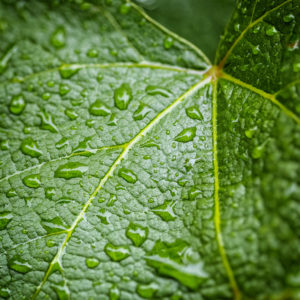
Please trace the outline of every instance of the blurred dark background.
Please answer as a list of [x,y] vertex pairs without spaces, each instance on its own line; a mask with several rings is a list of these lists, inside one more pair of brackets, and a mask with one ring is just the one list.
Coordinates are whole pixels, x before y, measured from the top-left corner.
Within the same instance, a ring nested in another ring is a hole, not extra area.
[[197,45],[209,58],[213,63],[220,36],[222,34],[234,8],[235,0],[136,0],[137,3],[144,8],[149,15],[162,24],[176,33]]

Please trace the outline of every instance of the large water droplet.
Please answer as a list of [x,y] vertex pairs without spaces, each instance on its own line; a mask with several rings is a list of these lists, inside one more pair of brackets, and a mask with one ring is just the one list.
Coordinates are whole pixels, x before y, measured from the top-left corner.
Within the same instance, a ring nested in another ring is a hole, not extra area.
[[65,164],[58,167],[55,172],[54,176],[58,178],[71,179],[71,178],[82,177],[85,172],[87,172],[88,168],[88,166],[84,164],[77,162],[69,162]]
[[105,246],[104,250],[107,255],[114,261],[119,261],[123,260],[129,256],[130,254],[129,247],[127,246],[114,246],[113,244],[109,243],[108,242]]
[[0,215],[0,230],[1,230],[5,229],[9,222],[12,220],[13,216],[10,212],[1,212]]
[[166,97],[168,97],[172,95],[169,90],[156,86],[150,85],[146,87],[146,90],[147,94],[152,95],[160,95]]
[[98,259],[89,257],[90,258],[86,258],[86,261],[85,261],[88,268],[94,268],[98,266],[100,262],[99,261]]
[[47,130],[54,133],[58,132],[58,130],[54,122],[53,117],[49,114],[43,111],[39,114],[39,116],[41,119],[41,128],[45,130]]
[[23,140],[21,144],[21,151],[25,154],[34,157],[38,157],[43,154],[42,153],[40,149],[38,147],[36,142],[31,138],[26,138],[28,139]]
[[111,112],[109,108],[99,99],[98,99],[90,106],[89,111],[90,113],[96,116],[108,116]]
[[140,296],[147,299],[152,299],[156,298],[154,297],[157,292],[159,288],[159,286],[155,283],[151,283],[146,285],[144,284],[138,284],[136,290],[139,296]]
[[55,233],[59,232],[64,231],[66,230],[66,226],[65,224],[60,217],[56,217],[50,220],[43,220],[41,223],[42,227],[50,234],[51,233]]
[[64,27],[60,26],[53,32],[53,34],[51,36],[50,41],[52,45],[56,48],[61,48],[65,46],[66,40],[66,35]]
[[175,220],[176,216],[176,215],[173,210],[174,206],[175,206],[176,202],[172,200],[166,200],[163,204],[156,207],[151,210],[155,213],[155,214],[159,216],[165,221],[171,221]]
[[10,259],[9,258],[8,264],[9,268],[20,273],[25,273],[29,272],[32,268],[32,267],[28,262],[23,259],[18,255],[15,255],[15,256]]
[[148,106],[143,103],[140,103],[139,107],[138,108],[133,114],[133,119],[136,120],[141,120],[145,118],[146,116],[151,110]]
[[130,223],[126,231],[126,236],[132,241],[134,245],[138,247],[143,244],[146,239],[147,239],[148,233],[148,228],[137,224]]
[[34,175],[29,175],[23,178],[23,180],[22,180],[25,185],[31,188],[36,188],[40,187],[41,183],[40,179],[40,175],[38,174],[32,174]]
[[129,85],[124,83],[120,87],[115,90],[114,95],[115,106],[121,110],[123,110],[127,109],[130,102],[132,98],[132,91]]
[[10,103],[9,108],[10,112],[16,115],[18,115],[22,113],[25,108],[26,104],[26,103],[24,99],[23,95],[16,95],[18,96],[13,96]]
[[123,167],[124,168],[120,168],[118,172],[118,175],[128,182],[131,183],[135,183],[137,181],[137,177],[133,171]]
[[61,77],[65,79],[71,78],[74,75],[81,69],[81,66],[77,65],[62,65],[59,70]]
[[191,128],[187,128],[181,131],[175,138],[176,141],[185,143],[188,142],[192,141],[195,138],[196,134],[196,127],[189,127]]
[[187,116],[191,118],[192,119],[203,120],[203,116],[200,111],[198,107],[196,106],[192,106],[187,108],[186,107],[186,112]]

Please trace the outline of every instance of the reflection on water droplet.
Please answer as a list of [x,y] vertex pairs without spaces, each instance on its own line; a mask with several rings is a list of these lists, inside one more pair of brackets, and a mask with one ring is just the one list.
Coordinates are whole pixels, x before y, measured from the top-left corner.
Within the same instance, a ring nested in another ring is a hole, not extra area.
[[8,267],[11,269],[20,273],[25,273],[29,272],[32,268],[32,267],[28,262],[23,259],[18,255],[15,255],[15,256],[10,259],[9,259],[8,263]]
[[165,221],[171,221],[175,220],[176,216],[176,215],[173,210],[174,206],[175,206],[176,202],[171,200],[166,200],[163,204],[156,207],[151,210],[155,213],[155,214],[159,216]]
[[192,141],[195,138],[196,134],[196,127],[189,127],[191,128],[187,128],[181,131],[175,138],[176,141],[185,143],[188,142]]
[[86,258],[86,261],[85,261],[88,268],[94,268],[98,266],[100,262],[99,261],[98,259],[94,258]]
[[10,212],[1,212],[0,215],[0,230],[1,230],[5,229],[9,222],[12,220],[13,216]]
[[102,103],[100,99],[98,99],[90,106],[89,111],[92,115],[99,116],[106,116],[110,114],[111,112],[109,108],[103,103]]
[[41,223],[42,227],[50,234],[51,233],[55,233],[59,232],[64,231],[66,230],[66,226],[65,224],[60,217],[56,217],[50,220],[43,220]]
[[50,41],[52,45],[56,48],[61,48],[65,46],[66,41],[66,35],[64,27],[60,26],[53,32],[53,34],[51,36]]
[[69,162],[65,164],[58,167],[53,175],[57,178],[72,179],[70,178],[82,177],[84,173],[88,171],[88,166],[84,164],[77,162]]
[[130,254],[129,247],[127,246],[114,246],[113,244],[109,243],[108,242],[105,246],[104,250],[107,255],[114,261],[119,261],[123,260],[129,256]]
[[53,117],[49,114],[43,111],[39,114],[39,116],[41,119],[41,128],[45,130],[47,130],[54,133],[58,132],[58,130],[54,122]]
[[21,151],[25,154],[34,157],[38,157],[43,154],[42,153],[40,149],[38,147],[36,142],[31,138],[26,138],[28,139],[23,140],[21,144]]
[[155,283],[152,283],[148,284],[138,284],[136,290],[139,296],[140,296],[147,299],[154,299],[154,297],[157,292],[159,288],[159,286]]
[[22,113],[25,108],[26,104],[23,95],[16,95],[18,96],[13,96],[10,103],[9,108],[10,112],[16,115],[18,115]]
[[145,118],[146,116],[151,110],[148,106],[143,103],[140,103],[139,107],[138,108],[133,114],[133,119],[137,121],[137,120],[141,120]]
[[165,38],[164,41],[164,47],[165,49],[169,49],[173,46],[174,42],[174,41],[173,37],[169,36]]
[[128,182],[131,183],[135,183],[137,181],[137,177],[133,171],[123,167],[124,168],[120,168],[118,172],[118,175]]
[[38,174],[32,174],[34,175],[29,175],[23,178],[23,180],[22,180],[25,185],[31,188],[36,188],[40,187],[41,183],[40,179],[40,175]]
[[65,115],[68,116],[70,120],[74,120],[78,118],[78,115],[74,109],[66,109],[65,111]]
[[130,102],[132,98],[132,91],[129,85],[124,83],[118,88],[114,91],[114,98],[115,106],[121,110],[123,110],[127,109]]
[[200,111],[198,107],[196,106],[193,106],[186,108],[186,110],[185,110],[188,117],[190,117],[192,119],[203,120],[203,116]]
[[141,226],[141,225],[130,223],[126,231],[126,236],[132,241],[134,245],[138,247],[144,243],[144,242],[147,238],[149,229],[146,227]]
[[147,86],[145,90],[148,93],[146,94],[153,95],[160,95],[166,97],[168,97],[172,95],[170,91],[169,90],[156,86],[150,85],[148,86]]
[[59,70],[60,74],[63,79],[67,79],[70,78],[80,70],[81,66],[77,65],[62,65]]

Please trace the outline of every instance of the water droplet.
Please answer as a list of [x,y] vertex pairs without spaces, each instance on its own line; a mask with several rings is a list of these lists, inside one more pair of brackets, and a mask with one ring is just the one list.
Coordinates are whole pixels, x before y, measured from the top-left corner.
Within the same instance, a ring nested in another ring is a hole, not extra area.
[[234,30],[237,32],[239,32],[240,28],[240,24],[239,23],[235,23],[237,24],[234,24]]
[[69,143],[69,142],[67,138],[65,137],[64,137],[60,139],[55,145],[57,149],[60,149],[70,144]]
[[130,255],[129,247],[127,246],[114,246],[113,244],[109,243],[108,242],[105,246],[104,250],[107,255],[114,261],[120,261],[126,258]]
[[[100,219],[101,223],[106,225],[110,224],[109,217],[110,217],[110,213],[104,208],[102,208],[99,210],[99,214],[96,216]],[[103,202],[106,200],[104,198],[104,201],[101,201],[99,198],[98,201],[99,203],[99,199],[101,204]],[[117,199],[116,196],[115,199]]]
[[21,151],[25,154],[34,157],[38,157],[43,154],[42,153],[40,149],[38,147],[36,142],[31,138],[26,138],[26,139],[22,141],[21,146]]
[[71,89],[70,89],[69,85],[65,84],[60,84],[59,88],[59,92],[61,96],[65,95],[70,92]]
[[1,150],[9,150],[9,141],[7,140],[3,140],[2,142],[1,140],[0,146]]
[[260,53],[260,49],[259,45],[256,46],[252,48],[252,52],[254,55],[258,55],[256,54]]
[[122,84],[120,87],[115,90],[114,95],[115,106],[121,110],[126,110],[132,98],[132,91],[129,85],[127,84]]
[[50,234],[51,233],[55,233],[59,232],[64,231],[66,230],[66,226],[60,217],[56,217],[50,220],[43,220],[41,223],[42,227]]
[[116,126],[117,124],[118,119],[117,118],[116,114],[112,114],[110,117],[110,118],[107,124],[109,126]]
[[88,96],[88,90],[86,89],[82,89],[80,93],[81,96],[85,98]]
[[144,298],[148,299],[152,299],[156,298],[154,297],[157,292],[159,288],[159,286],[158,285],[154,283],[151,283],[146,285],[144,284],[138,284],[137,287],[136,292],[137,290],[138,295]]
[[101,82],[103,78],[103,74],[99,73],[98,73],[96,78],[98,83],[100,83]]
[[46,241],[46,242],[47,247],[51,247],[49,248],[56,246],[56,242],[54,240],[50,239]]
[[10,212],[1,212],[0,215],[0,230],[1,230],[5,229],[9,222],[12,220],[13,216]]
[[89,111],[92,115],[99,116],[108,116],[111,112],[109,108],[103,103],[102,104],[101,100],[98,99],[90,106]]
[[78,118],[78,115],[74,109],[66,109],[65,111],[65,115],[68,116],[70,120],[74,120]]
[[176,216],[176,215],[173,210],[174,206],[175,206],[176,202],[171,200],[166,200],[163,204],[156,207],[151,210],[155,213],[155,214],[159,216],[165,221],[171,221],[175,220]]
[[63,79],[67,79],[70,78],[78,72],[81,68],[81,66],[79,65],[62,65],[59,70],[60,74]]
[[54,122],[53,117],[49,114],[43,111],[39,114],[39,116],[41,119],[41,128],[45,130],[47,130],[53,133],[59,132]]
[[245,135],[249,138],[251,139],[253,137],[257,130],[257,126],[254,127],[249,129],[245,131]]
[[15,256],[10,259],[9,258],[8,264],[9,268],[20,273],[26,273],[32,270],[32,266],[18,255],[15,255]]
[[28,187],[32,188],[36,188],[40,187],[41,183],[40,179],[40,175],[38,174],[32,174],[34,175],[29,175],[23,178],[23,180],[22,180],[24,184]]
[[52,286],[54,289],[56,293],[59,300],[69,300],[70,298],[70,293],[68,288],[65,284],[65,282],[62,282],[60,285]]
[[98,50],[96,49],[90,48],[87,52],[87,56],[91,58],[99,57],[98,56]]
[[23,96],[21,95],[16,95],[18,96],[13,96],[10,103],[9,108],[10,112],[16,115],[18,115],[22,113],[25,108],[26,104]]
[[140,147],[144,148],[145,146],[145,148],[156,147],[159,151],[160,149],[160,148],[159,144],[152,139],[148,140],[144,143],[140,145],[142,146]]
[[166,97],[168,97],[172,95],[170,91],[169,90],[156,86],[150,85],[148,86],[147,86],[145,90],[148,93],[146,94],[153,95],[160,95]]
[[135,183],[137,181],[137,177],[134,172],[128,169],[123,167],[124,168],[120,168],[118,172],[118,175],[128,182],[131,183]]
[[288,23],[294,20],[295,18],[295,16],[291,13],[289,14],[284,16],[283,18],[284,22]]
[[272,36],[277,33],[277,31],[275,27],[273,26],[269,26],[266,30],[266,35],[271,36]]
[[17,194],[15,190],[13,189],[9,189],[11,190],[7,191],[6,196],[10,198],[16,196],[17,196]]
[[88,268],[96,268],[99,264],[100,263],[98,259],[94,258],[86,258],[86,261],[85,261]]
[[48,100],[50,99],[51,95],[49,92],[46,92],[42,94],[42,99],[47,101]]
[[193,201],[194,200],[200,195],[202,194],[201,190],[199,190],[196,188],[191,188],[188,194],[189,194],[189,200]]
[[189,127],[191,128],[187,128],[181,131],[175,138],[176,141],[185,143],[188,142],[192,141],[195,138],[196,134],[196,127]]
[[257,146],[253,149],[251,154],[252,158],[257,159],[261,158],[263,154],[265,148],[265,144],[267,143],[264,143],[262,144],[258,146]]
[[60,26],[53,32],[53,34],[51,36],[50,41],[52,45],[56,48],[61,48],[65,46],[66,40],[66,35],[64,27]]
[[45,194],[48,199],[52,200],[53,198],[56,194],[56,189],[53,187],[49,187],[45,189]]
[[148,228],[137,224],[130,223],[126,231],[126,236],[132,241],[134,245],[138,247],[143,244],[146,239],[147,239],[148,233]]
[[85,101],[82,99],[72,99],[71,102],[72,106],[75,106],[73,107],[78,106],[79,106]]
[[[0,74],[2,74],[5,70],[7,67],[7,65],[10,60],[15,52],[17,52],[18,48],[15,45],[11,47],[5,52],[1,58],[0,56]],[[1,23],[2,19],[0,22],[0,33],[1,31]]]
[[116,195],[111,194],[110,197],[110,198],[106,205],[108,207],[112,207],[117,200],[117,199]]
[[11,292],[8,288],[4,287],[3,287],[1,288],[0,289],[0,297],[5,298],[9,298],[11,294]]
[[120,7],[120,13],[124,15],[128,13],[130,11],[131,5],[130,3],[123,3]]
[[82,177],[84,173],[88,171],[88,166],[84,164],[77,162],[69,162],[65,164],[58,167],[55,172],[54,176],[57,178],[72,179],[70,178]]
[[169,36],[167,36],[164,40],[164,47],[165,49],[169,49],[173,46],[174,42],[174,41],[173,37]]
[[298,62],[296,63],[294,63],[293,66],[293,71],[295,72],[299,72],[300,70],[300,63]]
[[151,110],[148,106],[143,103],[140,103],[139,107],[138,108],[133,114],[133,119],[137,121],[137,120],[141,120],[145,118],[146,116]]
[[190,117],[192,119],[203,120],[203,116],[197,106],[193,106],[186,108],[186,110],[185,110],[188,117]]

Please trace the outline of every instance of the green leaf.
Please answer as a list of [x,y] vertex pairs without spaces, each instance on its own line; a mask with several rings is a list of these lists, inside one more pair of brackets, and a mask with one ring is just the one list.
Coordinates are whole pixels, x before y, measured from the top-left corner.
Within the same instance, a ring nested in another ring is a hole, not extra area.
[[1,191],[0,212],[0,297],[18,299],[234,299],[300,299],[300,229],[299,225],[300,199],[300,144],[299,1],[239,1],[219,45],[214,66],[197,47],[165,28],[145,14],[141,8],[131,2],[109,1],[44,2],[32,1],[0,1],[0,99],[1,103],[0,134],[0,187]]

